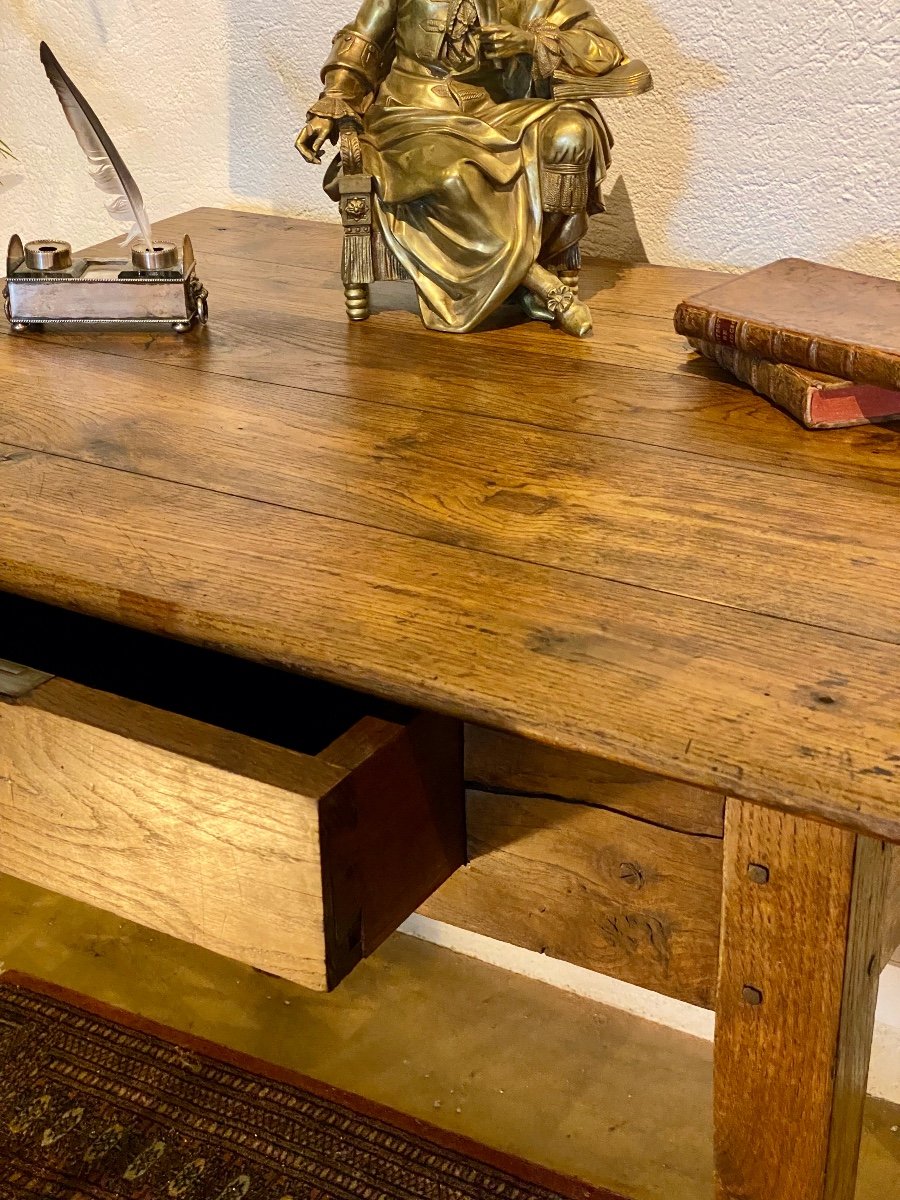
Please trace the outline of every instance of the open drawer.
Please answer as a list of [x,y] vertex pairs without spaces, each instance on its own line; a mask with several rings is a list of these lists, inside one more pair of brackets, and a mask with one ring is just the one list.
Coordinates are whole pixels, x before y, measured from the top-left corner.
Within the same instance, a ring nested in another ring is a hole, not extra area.
[[329,685],[3,595],[0,599],[0,655],[46,674],[0,671],[0,801],[0,871],[321,991],[333,987],[466,860],[460,726],[451,720],[397,709]]

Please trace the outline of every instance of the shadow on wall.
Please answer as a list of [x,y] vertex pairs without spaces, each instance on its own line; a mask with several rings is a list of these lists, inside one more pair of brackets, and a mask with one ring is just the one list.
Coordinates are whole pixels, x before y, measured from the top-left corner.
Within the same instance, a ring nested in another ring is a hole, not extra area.
[[[228,0],[230,40],[230,184],[236,197],[274,211],[335,219],[334,209],[321,192],[322,170],[303,165],[292,145],[308,107],[319,91],[319,70],[328,53],[333,33],[355,15],[360,0],[339,0],[326,6],[310,3],[288,7],[277,24],[273,23],[271,0]],[[727,78],[713,65],[686,56],[647,0],[618,0],[613,12],[603,0],[594,0],[594,7],[610,23],[630,53],[644,58],[655,72],[656,92],[635,100],[609,102],[603,107],[617,140],[607,194],[607,214],[595,218],[585,249],[614,258],[643,261],[664,259],[671,248],[666,233],[675,206],[683,197],[693,159],[694,141],[689,102],[698,95],[722,88]],[[641,235],[643,228],[654,231],[652,240]]]
[[[16,27],[33,36],[35,47],[44,36],[51,40],[45,29],[45,23],[37,9],[34,0],[3,0],[4,13],[3,22],[15,23]],[[106,45],[110,40],[107,20],[102,9],[122,5],[132,6],[139,0],[96,0],[84,0],[77,8],[87,10],[87,17],[97,39],[101,44]]]
[[109,32],[104,14],[101,11],[99,0],[87,0],[86,7],[90,14],[91,19],[95,27],[96,34],[98,39],[101,44],[105,44],[109,42]]
[[308,108],[320,91],[319,71],[329,52],[333,33],[349,20],[358,7],[356,0],[342,0],[324,5],[310,3],[279,6],[278,22],[273,20],[271,0],[228,0],[230,107],[230,185],[234,195],[260,208],[301,216],[335,217],[333,206],[320,190],[324,168],[313,168],[303,162],[293,145]]
[[832,256],[833,263],[843,268],[900,280],[900,240],[887,236],[876,236],[858,242],[843,248]]
[[655,5],[639,0],[619,0],[610,8],[604,0],[594,0],[594,7],[613,29],[630,55],[646,60],[654,74],[655,90],[641,98],[606,102],[602,106],[616,141],[606,195],[607,213],[594,218],[585,246],[587,252],[611,258],[634,261],[670,261],[673,248],[668,233],[674,211],[687,190],[696,147],[690,104],[700,95],[717,91],[727,84],[727,76],[715,65],[685,55],[667,26],[656,16]]
[[650,261],[638,226],[637,218],[625,178],[620,176],[605,197],[606,212],[593,224],[587,244],[592,251],[614,259],[629,262],[646,263]]

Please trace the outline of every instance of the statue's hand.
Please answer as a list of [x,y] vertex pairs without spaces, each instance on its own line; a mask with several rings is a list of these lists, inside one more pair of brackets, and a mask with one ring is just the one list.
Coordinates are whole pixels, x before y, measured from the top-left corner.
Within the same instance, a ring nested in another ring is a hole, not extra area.
[[323,147],[327,141],[334,141],[336,133],[336,122],[331,118],[326,117],[314,116],[300,132],[295,143],[297,149],[307,162],[320,164],[322,160],[321,153]]
[[483,55],[491,59],[503,59],[515,57],[519,55],[529,55],[534,53],[536,40],[532,32],[504,22],[482,26],[480,42]]

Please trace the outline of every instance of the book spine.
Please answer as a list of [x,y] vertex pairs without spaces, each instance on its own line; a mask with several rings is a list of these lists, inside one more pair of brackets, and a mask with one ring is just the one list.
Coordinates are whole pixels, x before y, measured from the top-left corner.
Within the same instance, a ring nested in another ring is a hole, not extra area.
[[675,330],[684,336],[735,348],[748,355],[776,362],[786,363],[841,378],[896,391],[900,390],[900,357],[886,352],[783,330],[754,321],[741,320],[689,302],[683,302],[675,312]]
[[839,429],[900,419],[900,392],[825,377],[817,382],[791,366],[749,356],[734,348],[692,338],[691,343],[696,350],[787,412],[810,430]]
[[812,389],[791,369],[764,359],[752,357],[734,347],[692,338],[692,345],[705,357],[714,361],[741,382],[747,384],[760,394],[771,400],[808,428],[813,428],[811,417]]

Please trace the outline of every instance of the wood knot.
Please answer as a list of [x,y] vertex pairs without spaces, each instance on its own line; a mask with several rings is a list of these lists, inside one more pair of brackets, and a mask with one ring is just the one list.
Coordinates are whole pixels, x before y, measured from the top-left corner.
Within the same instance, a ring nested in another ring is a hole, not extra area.
[[540,516],[556,506],[556,501],[551,498],[519,490],[509,489],[501,489],[483,501],[484,505],[492,508],[496,508],[514,515],[527,516]]
[[645,876],[640,866],[633,862],[624,862],[620,864],[620,878],[629,886],[636,890],[642,889],[645,884]]
[[608,943],[627,955],[646,955],[658,962],[667,970],[671,959],[671,949],[669,932],[666,926],[660,918],[648,914],[634,913],[609,914],[601,923],[600,931]]

